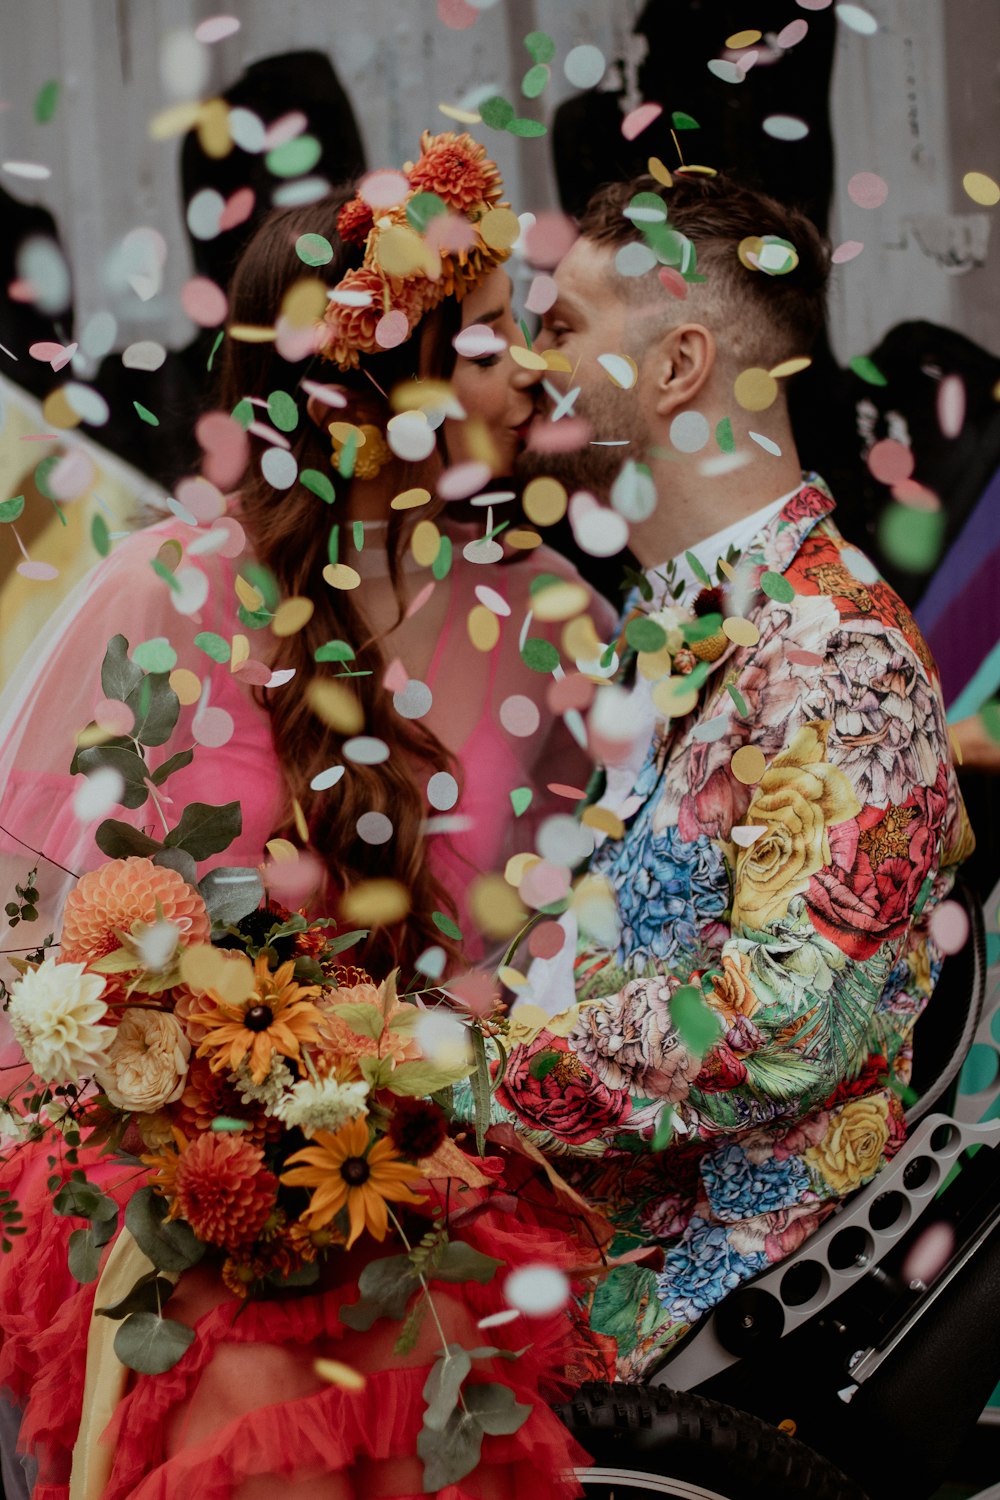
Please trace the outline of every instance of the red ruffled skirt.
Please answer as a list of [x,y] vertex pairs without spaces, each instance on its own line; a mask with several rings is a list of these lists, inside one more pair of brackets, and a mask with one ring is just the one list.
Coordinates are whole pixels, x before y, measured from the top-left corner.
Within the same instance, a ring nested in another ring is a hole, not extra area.
[[[363,1334],[341,1324],[340,1310],[358,1300],[357,1278],[373,1247],[329,1259],[323,1291],[241,1304],[226,1290],[215,1267],[204,1263],[182,1276],[168,1314],[196,1328],[196,1339],[172,1371],[156,1376],[134,1376],[103,1438],[115,1451],[106,1500],[173,1500],[188,1493],[209,1500],[408,1500],[425,1494],[416,1446],[426,1404],[422,1389],[442,1343],[429,1316],[410,1355],[393,1353],[401,1324],[384,1318]],[[522,1354],[476,1359],[468,1382],[502,1383],[533,1410],[517,1433],[483,1438],[481,1462],[468,1477],[437,1492],[445,1500],[568,1500],[583,1493],[571,1471],[589,1460],[548,1407],[580,1380],[613,1378],[613,1351],[590,1335],[572,1307],[543,1318],[520,1318],[479,1332],[479,1320],[506,1307],[501,1291],[507,1271],[533,1261],[571,1269],[596,1257],[554,1212],[510,1194],[501,1184],[463,1213],[457,1236],[506,1265],[490,1283],[430,1284],[446,1337],[468,1348],[492,1346]],[[71,1460],[80,1420],[88,1333],[97,1286],[78,1286],[66,1269],[67,1240],[76,1222],[56,1217],[51,1208],[49,1147],[24,1148],[0,1168],[0,1186],[19,1200],[27,1231],[0,1262],[0,1390],[24,1412],[19,1448],[39,1463],[32,1500],[67,1500]],[[128,1169],[81,1151],[88,1177],[123,1204],[143,1180]],[[325,1357],[364,1373],[364,1391],[349,1391],[320,1379],[313,1363]]]

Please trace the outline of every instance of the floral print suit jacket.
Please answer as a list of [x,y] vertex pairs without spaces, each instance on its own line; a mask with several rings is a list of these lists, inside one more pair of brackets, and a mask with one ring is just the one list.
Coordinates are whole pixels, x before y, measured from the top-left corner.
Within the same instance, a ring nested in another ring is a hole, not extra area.
[[[794,1250],[847,1194],[871,1178],[902,1143],[913,1028],[941,968],[931,921],[972,841],[953,766],[936,669],[911,615],[862,554],[846,544],[830,518],[834,503],[821,483],[807,481],[748,548],[736,570],[747,591],[742,612],[760,633],[753,646],[726,642],[687,716],[661,722],[634,790],[638,805],[619,840],[607,840],[590,864],[614,886],[622,935],[616,955],[580,955],[576,1004],[510,1053],[495,1114],[517,1121],[578,1191],[606,1212],[618,1231],[616,1253],[655,1243],[666,1252],[662,1271],[623,1264],[598,1286],[589,1311],[593,1329],[616,1340],[620,1378],[640,1378],[682,1332],[740,1282]],[[733,753],[747,745],[762,751],[762,773],[750,783],[733,774]]]

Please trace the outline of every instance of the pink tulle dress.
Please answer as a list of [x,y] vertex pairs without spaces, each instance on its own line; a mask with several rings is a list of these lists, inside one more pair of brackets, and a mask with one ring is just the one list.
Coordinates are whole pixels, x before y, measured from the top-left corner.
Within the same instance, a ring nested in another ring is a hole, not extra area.
[[[356,1301],[366,1242],[330,1264],[320,1291],[253,1303],[241,1313],[211,1265],[184,1273],[169,1314],[196,1327],[196,1340],[165,1376],[135,1376],[104,1437],[115,1453],[106,1500],[165,1500],[196,1493],[200,1500],[303,1500],[423,1494],[415,1451],[425,1403],[421,1393],[440,1341],[427,1328],[410,1356],[393,1355],[399,1324],[383,1321],[362,1335],[341,1324],[340,1309]],[[233,636],[236,573],[245,551],[241,528],[232,513],[212,526],[227,536],[190,553],[191,528],[171,517],[122,542],[63,605],[6,692],[0,724],[0,869],[7,890],[37,862],[40,919],[5,934],[4,948],[32,946],[53,926],[72,879],[104,859],[93,839],[98,820],[76,800],[84,778],[69,773],[76,731],[99,715],[101,661],[108,639],[121,632],[131,646],[165,636],[200,686],[167,746],[149,755],[152,768],[178,748],[195,747],[194,761],[166,782],[172,820],[187,802],[242,802],[243,830],[235,845],[200,865],[259,865],[282,806],[283,788],[265,713],[241,675],[208,656],[195,639],[204,632]],[[512,817],[511,790],[532,788],[531,821],[573,804],[545,790],[549,784],[585,786],[589,765],[573,734],[546,706],[549,677],[524,667],[518,640],[530,607],[532,581],[542,573],[576,577],[565,560],[543,548],[506,566],[458,565],[394,642],[408,679],[425,682],[433,699],[427,721],[461,765],[459,798],[428,854],[464,916],[470,874],[501,869],[509,853],[532,846],[530,829]],[[67,1500],[96,1285],[79,1286],[67,1272],[67,1237],[81,1222],[52,1214],[48,1146],[9,1149],[0,1168],[0,1188],[19,1200],[27,1230],[0,1261],[0,1429],[7,1494]],[[513,1436],[484,1438],[482,1463],[468,1478],[439,1492],[447,1500],[511,1500],[582,1493],[567,1473],[586,1458],[546,1405],[573,1379],[604,1376],[614,1361],[564,1312],[475,1332],[477,1320],[504,1307],[501,1275],[487,1285],[437,1286],[446,1326],[461,1342],[529,1350],[516,1360],[481,1360],[472,1379],[503,1382],[534,1410]],[[572,1269],[593,1260],[593,1245],[561,1215],[518,1189],[510,1163],[494,1155],[483,1165],[494,1186],[476,1191],[460,1236],[512,1268],[536,1260]],[[465,624],[486,583],[507,609],[497,646],[487,656],[474,648]],[[144,1178],[103,1158],[84,1162],[90,1176],[123,1204]],[[317,1357],[331,1358],[367,1373],[364,1392],[347,1392],[315,1374]],[[183,593],[170,589],[151,564],[177,542],[185,551]],[[104,813],[156,833],[155,810]],[[596,602],[591,612],[603,640],[611,633],[610,610]],[[559,627],[532,622],[531,633],[557,641]],[[23,1413],[17,1445],[23,1473],[12,1451],[18,1413]],[[472,532],[454,538],[456,558]],[[2,1063],[17,1055],[8,1038]],[[292,682],[267,691],[297,691]]]

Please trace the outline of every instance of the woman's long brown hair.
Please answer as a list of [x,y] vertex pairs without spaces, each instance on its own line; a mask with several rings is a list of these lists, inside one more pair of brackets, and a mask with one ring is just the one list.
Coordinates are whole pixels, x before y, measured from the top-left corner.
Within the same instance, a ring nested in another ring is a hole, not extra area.
[[[311,845],[328,870],[323,902],[336,914],[338,896],[362,879],[393,877],[411,892],[411,914],[400,924],[375,928],[357,956],[377,977],[398,963],[407,978],[416,957],[431,944],[456,952],[432,920],[434,910],[455,916],[455,902],[429,869],[422,825],[428,813],[424,788],[430,771],[455,768],[454,759],[428,727],[397,714],[382,682],[387,660],[353,592],[332,589],[323,578],[331,525],[344,519],[348,483],[330,469],[331,444],[307,414],[302,376],[354,390],[367,411],[401,381],[415,374],[420,357],[424,375],[448,375],[453,359],[449,335],[458,327],[457,306],[450,298],[406,343],[371,359],[371,379],[362,371],[341,372],[329,364],[289,364],[275,352],[274,344],[226,340],[220,379],[220,405],[228,412],[244,397],[264,398],[281,389],[295,398],[301,417],[289,440],[300,471],[313,468],[329,474],[338,494],[332,507],[299,482],[285,493],[269,486],[260,471],[261,444],[253,439],[248,467],[238,487],[241,514],[254,560],[271,572],[282,597],[306,596],[316,605],[309,623],[295,635],[275,640],[271,658],[274,668],[295,668],[294,687],[259,696],[270,715],[273,740],[287,792],[282,824],[273,833],[298,841],[291,799],[296,799],[308,825]],[[304,233],[322,234],[334,248],[334,259],[322,269],[323,280],[332,287],[361,255],[338,238],[336,216],[354,190],[349,187],[317,202],[276,211],[264,220],[240,257],[229,290],[231,323],[268,327],[276,322],[288,288],[310,272],[296,254],[296,242]],[[343,738],[312,713],[304,692],[311,679],[337,674],[337,664],[316,663],[315,652],[332,639],[346,641],[357,654],[350,669],[369,673],[349,679],[364,712],[365,733],[383,739],[390,757],[377,767],[352,763],[333,791],[313,792],[312,777],[341,758]],[[390,510],[387,537],[389,574],[403,618],[402,549],[407,513]],[[392,841],[376,847],[361,840],[355,828],[360,815],[371,810],[386,813],[393,823]],[[399,490],[416,482],[404,465]],[[330,415],[352,419],[351,409]]]

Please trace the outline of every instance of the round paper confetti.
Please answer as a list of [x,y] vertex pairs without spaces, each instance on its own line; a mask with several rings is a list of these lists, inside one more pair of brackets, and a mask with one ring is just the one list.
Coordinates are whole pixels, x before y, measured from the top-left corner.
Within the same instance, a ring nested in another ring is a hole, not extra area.
[[635,139],[655,121],[659,118],[663,111],[662,105],[652,102],[647,102],[630,111],[624,118],[621,125],[621,132],[623,137],[630,141]]
[[710,59],[707,63],[708,70],[722,81],[731,84],[740,84],[745,80],[746,74],[744,69],[736,62],[725,59]]
[[485,653],[493,650],[499,639],[500,625],[496,614],[483,604],[478,604],[469,611],[467,619],[467,633],[474,648]]
[[215,189],[205,188],[194,194],[187,207],[186,219],[189,230],[196,239],[207,241],[215,237],[220,231],[220,220],[225,207],[225,200]]
[[528,949],[532,956],[541,959],[551,959],[565,947],[566,933],[557,921],[545,921],[531,931],[528,938]]
[[540,712],[534,701],[523,695],[514,694],[508,697],[501,703],[499,711],[500,722],[507,732],[518,738],[526,738],[535,733],[540,723]]
[[396,712],[402,717],[415,720],[424,717],[431,707],[433,702],[432,689],[424,682],[415,678],[409,680],[403,688],[393,694],[393,705]]
[[416,562],[422,567],[430,567],[437,556],[441,541],[441,533],[433,521],[425,519],[418,522],[411,537],[411,552]]
[[888,185],[882,177],[872,172],[859,172],[850,178],[847,185],[847,194],[855,204],[866,209],[873,209],[883,205],[888,195]]
[[939,385],[936,403],[936,414],[942,434],[951,440],[959,435],[964,425],[966,409],[966,396],[965,385],[960,375],[953,374],[945,377]]
[[402,883],[389,879],[373,879],[357,883],[342,896],[340,904],[341,915],[350,925],[365,926],[388,925],[402,920],[410,910],[410,898],[408,890]]
[[707,445],[710,435],[710,427],[707,419],[699,412],[690,410],[681,413],[672,420],[669,432],[669,439],[672,446],[680,452],[693,453],[701,451]]
[[645,274],[657,264],[656,254],[645,244],[637,242],[624,245],[616,254],[614,262],[617,273],[624,277],[637,277]]
[[527,311],[541,315],[548,311],[555,302],[558,295],[558,286],[553,277],[545,274],[539,274],[534,277],[525,300],[525,307]]
[[911,477],[914,467],[914,456],[911,448],[895,439],[883,439],[873,445],[865,458],[870,471],[875,479],[886,485],[895,485]]
[[263,453],[261,460],[261,472],[268,483],[275,489],[288,489],[294,484],[298,473],[298,464],[293,454],[288,450],[272,446]]
[[298,633],[309,622],[314,612],[313,600],[299,596],[286,599],[279,606],[271,623],[271,630],[275,636],[286,637]]
[[69,381],[56,393],[61,395],[73,413],[86,423],[93,426],[103,426],[108,420],[111,411],[104,397],[91,387],[76,381]]
[[83,784],[78,787],[73,798],[73,812],[79,821],[88,821],[104,816],[119,803],[124,791],[124,779],[118,771],[109,767],[100,767],[87,776]]
[[548,1316],[565,1306],[569,1300],[571,1292],[570,1284],[563,1272],[555,1266],[542,1263],[530,1263],[520,1267],[509,1275],[504,1282],[504,1296],[509,1305],[529,1317]]
[[629,390],[634,386],[638,377],[638,369],[635,361],[630,356],[614,353],[606,353],[598,356],[597,362],[605,371],[614,384],[620,389]]
[[843,242],[832,251],[831,260],[833,264],[844,264],[856,258],[864,248],[864,242],[849,240]]
[[365,765],[375,765],[383,763],[389,758],[390,750],[385,741],[375,736],[356,736],[345,740],[343,747],[343,753],[346,759],[356,764]]
[[557,814],[546,819],[539,828],[536,847],[543,859],[555,865],[574,867],[593,853],[594,837],[592,830],[570,814]]
[[401,203],[411,189],[409,181],[403,172],[392,169],[380,169],[368,173],[361,180],[357,189],[357,195],[372,208],[378,210],[391,208]]
[[724,619],[722,628],[728,639],[742,647],[751,647],[757,644],[760,638],[760,632],[757,626],[751,620],[737,616],[732,616]]
[[757,746],[747,745],[737,750],[733,755],[730,764],[733,775],[742,783],[752,785],[759,782],[766,769],[766,762],[762,751]]
[[335,765],[324,770],[313,777],[310,783],[311,789],[317,791],[328,790],[338,783],[345,773],[345,767],[341,765]]
[[477,585],[474,590],[478,600],[493,613],[503,618],[511,616],[511,608],[509,604],[499,592],[485,585]]
[[540,477],[530,481],[524,490],[522,502],[525,513],[529,520],[537,525],[546,526],[553,525],[562,519],[566,512],[568,501],[567,493],[564,487],[557,479],[549,477]]
[[432,775],[427,784],[427,795],[429,804],[438,811],[447,811],[456,805],[459,795],[459,788],[458,783],[454,776],[446,772],[437,772]]
[[183,310],[194,323],[202,327],[212,327],[224,322],[228,311],[228,302],[225,292],[213,281],[206,277],[199,276],[190,279],[181,287],[180,302]]
[[402,492],[390,501],[390,508],[394,510],[403,510],[420,507],[429,503],[431,497],[430,492],[423,488],[415,487]]
[[743,370],[734,381],[734,397],[743,409],[756,412],[770,408],[778,394],[778,385],[776,379],[766,370],[757,366]]
[[406,341],[409,335],[409,322],[405,313],[397,308],[383,315],[379,320],[375,329],[375,339],[381,348],[388,349],[394,348]]
[[491,471],[489,465],[480,461],[470,461],[454,465],[445,471],[438,480],[437,491],[442,498],[448,501],[467,499],[483,488],[491,479]]
[[933,941],[942,952],[949,955],[959,952],[964,946],[968,938],[970,927],[967,912],[959,902],[952,900],[945,900],[935,909],[930,920],[930,934]]
[[771,455],[776,457],[781,456],[782,451],[779,445],[766,435],[753,431],[749,431],[748,435],[756,444]]
[[984,173],[977,171],[969,171],[963,177],[963,188],[967,195],[975,202],[983,206],[993,206],[1000,201],[1000,185],[991,177]]
[[486,244],[495,250],[506,251],[513,247],[521,236],[521,225],[517,215],[507,208],[490,208],[483,216],[478,225],[479,233]]
[[206,748],[218,748],[228,743],[233,735],[235,726],[232,717],[223,709],[209,706],[196,714],[192,724],[192,733],[196,742]]
[[809,133],[809,126],[805,121],[793,116],[778,114],[766,117],[763,123],[763,131],[774,139],[791,142],[804,139]]
[[326,582],[332,587],[343,590],[352,590],[358,588],[361,582],[361,577],[357,570],[346,564],[339,563],[337,564],[327,564],[322,571],[322,575]]
[[797,18],[785,26],[778,34],[776,38],[776,44],[779,48],[788,49],[796,45],[804,39],[808,32],[808,22],[801,18]]
[[572,48],[566,55],[563,66],[566,78],[577,89],[589,89],[599,83],[604,74],[606,63],[604,55],[596,46],[584,44]]
[[122,363],[126,368],[144,371],[154,371],[160,368],[166,358],[166,350],[162,344],[148,339],[128,345],[121,355]]
[[195,673],[185,668],[178,668],[169,674],[168,683],[177,696],[182,706],[189,706],[195,703],[200,699],[202,687],[201,682]]
[[857,581],[867,584],[879,582],[880,575],[876,566],[866,554],[853,547],[846,547],[841,550],[840,559],[842,564]]
[[856,4],[841,3],[836,5],[836,14],[839,20],[850,29],[862,35],[874,35],[878,30],[878,23],[875,17],[862,7]]
[[624,517],[609,507],[602,507],[594,497],[582,491],[572,495],[569,506],[569,517],[574,537],[579,547],[590,555],[600,557],[612,556],[619,552],[627,545],[629,536],[628,525]]

